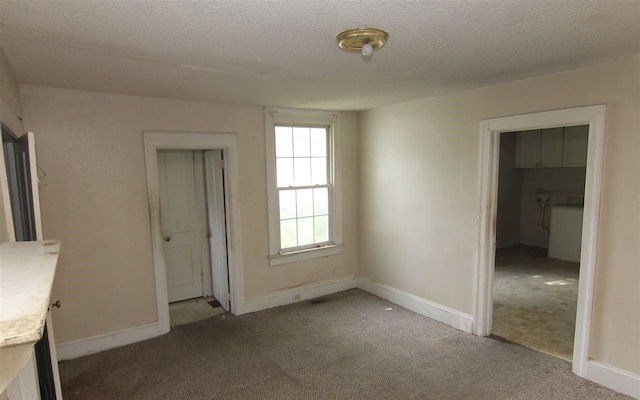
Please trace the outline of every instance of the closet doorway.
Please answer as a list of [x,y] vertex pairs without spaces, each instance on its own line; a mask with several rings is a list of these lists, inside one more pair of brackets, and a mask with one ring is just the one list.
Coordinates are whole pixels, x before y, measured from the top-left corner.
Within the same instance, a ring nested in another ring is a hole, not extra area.
[[222,150],[164,150],[158,152],[161,222],[164,243],[163,247],[167,272],[168,297],[170,305],[171,326],[206,318],[219,314],[222,310],[229,311],[229,293],[224,182],[224,162]]
[[223,308],[235,314],[243,312],[242,255],[240,230],[239,181],[237,165],[237,136],[231,133],[144,132],[144,141],[155,278],[159,332],[164,333],[170,330],[169,303],[194,297],[201,298],[211,293]]

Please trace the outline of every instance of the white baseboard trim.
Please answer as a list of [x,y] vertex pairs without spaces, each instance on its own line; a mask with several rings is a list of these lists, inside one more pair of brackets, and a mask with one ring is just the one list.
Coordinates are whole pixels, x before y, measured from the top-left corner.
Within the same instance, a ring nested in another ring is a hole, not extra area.
[[635,398],[636,399],[640,399],[640,376],[628,372],[611,366],[594,361],[589,361],[587,365],[585,378],[606,387]]
[[113,348],[120,347],[159,336],[169,332],[169,330],[163,331],[157,322],[151,323],[118,331],[65,342],[60,343],[56,345],[58,360],[67,360],[95,353]]
[[414,295],[383,284],[378,283],[362,278],[358,278],[357,287],[363,290],[385,299],[393,303],[417,313],[441,322],[468,333],[472,333],[472,317],[468,315],[441,305],[437,304]]
[[496,247],[497,249],[501,249],[517,245],[521,243],[520,239],[518,238],[514,238],[516,239],[511,239],[497,242]]
[[286,290],[277,294],[246,300],[243,309],[244,313],[249,313],[264,310],[270,308],[286,305],[319,297],[355,288],[357,287],[357,279],[354,277],[337,280],[328,281],[315,285]]
[[544,249],[548,249],[548,243],[546,246],[542,246],[538,243],[532,243],[524,241],[519,242],[524,245],[536,247]]

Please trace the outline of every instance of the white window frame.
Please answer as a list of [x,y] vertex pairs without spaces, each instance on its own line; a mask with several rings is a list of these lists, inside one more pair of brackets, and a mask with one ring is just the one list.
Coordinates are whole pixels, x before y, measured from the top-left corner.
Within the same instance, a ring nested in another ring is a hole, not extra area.
[[[279,108],[265,108],[266,160],[269,231],[270,254],[269,259],[270,267],[338,254],[343,252],[342,224],[342,163],[340,140],[340,130],[341,112],[327,111]],[[276,171],[275,126],[294,126],[327,127],[329,168],[328,175],[330,185],[329,196],[329,209],[330,243],[321,247],[285,252],[281,252],[280,243],[280,231],[279,202],[277,186]]]

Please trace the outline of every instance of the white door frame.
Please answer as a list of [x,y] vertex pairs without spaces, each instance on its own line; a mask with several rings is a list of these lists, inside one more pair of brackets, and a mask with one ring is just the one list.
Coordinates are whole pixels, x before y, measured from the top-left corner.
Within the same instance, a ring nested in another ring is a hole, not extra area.
[[231,296],[231,312],[237,315],[242,314],[244,309],[244,294],[239,185],[238,150],[237,135],[232,133],[174,132],[154,131],[143,131],[149,207],[153,254],[156,289],[156,296],[159,330],[163,333],[169,332],[170,328],[167,282],[160,214],[159,180],[157,154],[157,150],[223,150],[225,155],[225,162],[228,184],[225,190],[227,207],[226,211],[228,243],[228,261]]
[[606,105],[591,106],[490,119],[480,121],[480,177],[478,266],[476,273],[475,301],[473,312],[473,333],[480,336],[488,336],[492,330],[493,298],[493,286],[495,259],[496,224],[500,133],[545,128],[582,125],[589,125],[589,132],[585,190],[585,197],[581,251],[577,312],[573,356],[573,372],[582,377],[586,376],[588,358],[597,244],[602,179]]

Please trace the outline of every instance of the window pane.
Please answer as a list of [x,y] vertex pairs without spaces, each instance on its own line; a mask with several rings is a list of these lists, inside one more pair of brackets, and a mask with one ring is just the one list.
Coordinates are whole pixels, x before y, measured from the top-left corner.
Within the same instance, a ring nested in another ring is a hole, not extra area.
[[297,196],[297,217],[305,217],[312,216],[314,211],[313,202],[313,189],[305,189],[301,190],[296,190]]
[[296,218],[296,195],[294,190],[284,190],[279,192],[279,197],[280,219],[287,219]]
[[297,236],[296,219],[286,220],[280,221],[281,248],[289,248],[297,246]]
[[275,126],[276,152],[276,157],[293,157],[293,146],[292,127],[281,127]]
[[328,217],[328,216],[318,216],[314,218],[314,233],[315,243],[320,243],[329,241]]
[[314,190],[314,215],[328,214],[328,188],[319,188]]
[[277,187],[284,187],[293,186],[294,182],[293,158],[276,158],[277,180]]
[[298,246],[302,246],[312,244],[314,243],[314,220],[313,216],[308,218],[302,218],[298,219]]
[[311,156],[316,157],[326,157],[326,153],[327,147],[326,139],[327,137],[326,128],[310,128],[311,144]]
[[293,127],[294,151],[294,157],[310,157],[310,139],[309,128],[305,128]]
[[327,159],[323,157],[323,158],[311,158],[312,172],[312,184],[327,184]]
[[311,177],[310,158],[294,158],[295,174],[295,186],[306,186],[311,185]]

